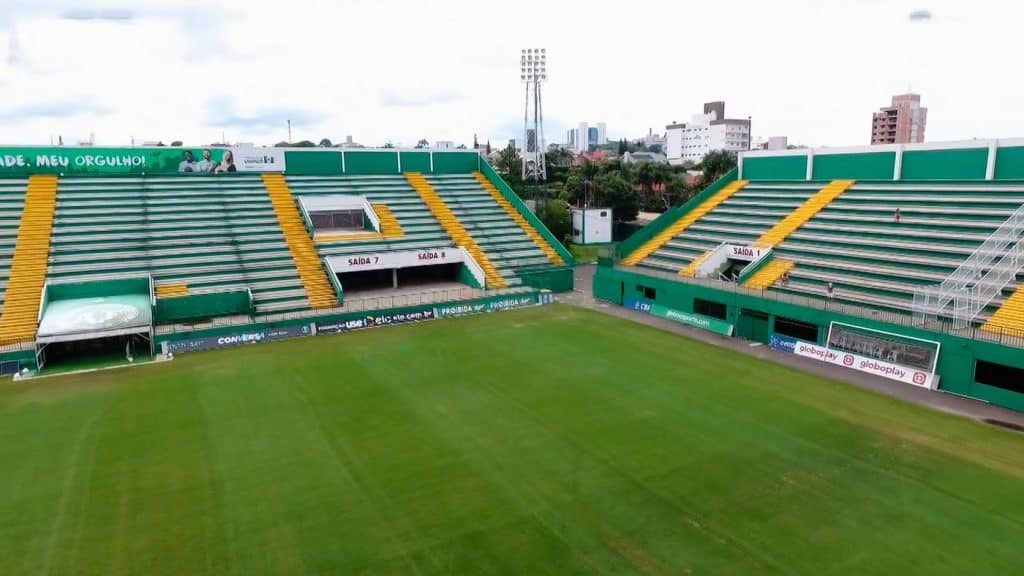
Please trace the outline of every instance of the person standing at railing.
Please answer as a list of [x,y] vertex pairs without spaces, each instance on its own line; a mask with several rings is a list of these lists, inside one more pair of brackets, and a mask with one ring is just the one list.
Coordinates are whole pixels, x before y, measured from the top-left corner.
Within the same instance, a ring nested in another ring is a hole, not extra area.
[[899,207],[896,207],[895,210],[894,215],[894,219],[895,223],[899,224],[901,217],[901,212]]
[[828,300],[832,300],[834,297],[834,286],[832,282],[828,282],[826,288],[826,296]]

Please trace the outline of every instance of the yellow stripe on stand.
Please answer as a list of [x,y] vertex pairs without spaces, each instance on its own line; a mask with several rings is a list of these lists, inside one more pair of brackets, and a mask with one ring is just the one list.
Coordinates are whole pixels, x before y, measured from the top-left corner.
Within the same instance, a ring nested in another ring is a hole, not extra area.
[[743,286],[754,289],[764,289],[772,286],[786,273],[796,264],[791,261],[779,259],[773,259],[750,276],[743,284]]
[[644,243],[620,262],[625,265],[635,265],[694,223],[746,185],[747,181],[738,180],[730,183],[706,199],[699,205],[682,216],[675,222]]
[[507,283],[479,246],[461,224],[455,215],[421,174],[411,172],[405,174],[408,181],[440,224],[456,245],[466,249],[483,270],[487,288],[506,288]]
[[315,247],[306,229],[291,193],[282,174],[277,173],[265,173],[262,177],[287,245],[293,257],[300,280],[304,286],[311,309],[334,307],[338,305],[336,294],[326,275]]
[[1024,283],[1022,283],[997,311],[991,315],[981,329],[989,332],[1014,334],[1024,337]]
[[188,295],[188,289],[187,285],[181,284],[174,284],[170,285],[162,285],[156,286],[155,291],[157,298],[179,297]]
[[831,182],[809,198],[801,205],[766,232],[754,242],[755,245],[762,244],[769,246],[774,246],[781,242],[846,190],[854,184],[854,180],[836,180]]
[[56,202],[57,175],[34,175],[29,177],[24,205],[17,234],[2,313],[0,317],[0,346],[23,342],[30,342],[35,339],[42,290],[45,284],[54,211]]
[[547,257],[554,264],[560,266],[565,265],[565,261],[557,252],[515,208],[487,179],[481,172],[474,172],[474,176],[482,186],[510,217]]

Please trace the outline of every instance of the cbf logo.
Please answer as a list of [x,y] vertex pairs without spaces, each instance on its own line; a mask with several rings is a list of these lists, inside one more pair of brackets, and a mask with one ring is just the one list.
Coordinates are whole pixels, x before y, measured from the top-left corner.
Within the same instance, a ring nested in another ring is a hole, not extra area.
[[853,365],[855,360],[853,356],[848,354],[845,354],[843,360],[843,364],[846,366],[851,366]]
[[914,384],[921,386],[925,384],[927,378],[925,373],[920,372],[915,372],[913,376],[913,380]]

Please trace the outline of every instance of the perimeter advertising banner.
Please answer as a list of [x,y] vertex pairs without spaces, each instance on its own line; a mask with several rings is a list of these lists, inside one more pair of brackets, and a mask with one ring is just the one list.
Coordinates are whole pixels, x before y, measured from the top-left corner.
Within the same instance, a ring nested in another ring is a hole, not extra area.
[[167,174],[176,173],[198,175],[244,172],[285,171],[284,150],[272,148],[234,147],[196,147],[192,148],[164,147],[131,147],[117,148],[95,147],[0,147],[0,177],[36,174],[87,175]]
[[174,353],[190,352],[230,347],[245,344],[250,344],[313,335],[309,325],[300,325],[273,329],[246,331],[225,335],[204,337],[162,342],[161,346],[163,354]]
[[935,378],[932,373],[855,354],[827,348],[803,342],[797,342],[793,351],[796,355],[877,375],[927,389],[933,389],[935,384]]

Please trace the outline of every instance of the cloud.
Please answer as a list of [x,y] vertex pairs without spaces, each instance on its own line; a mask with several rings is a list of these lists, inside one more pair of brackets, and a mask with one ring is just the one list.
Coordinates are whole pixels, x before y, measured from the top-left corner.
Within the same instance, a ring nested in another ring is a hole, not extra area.
[[283,107],[277,107],[264,109],[251,114],[241,114],[237,113],[232,99],[225,97],[210,99],[207,104],[205,121],[210,127],[258,130],[283,127],[290,120],[292,125],[297,127],[314,125],[320,123],[326,116],[313,111]]
[[909,15],[909,20],[912,22],[927,22],[932,20],[933,15],[930,11],[926,10],[914,10]]
[[29,120],[41,118],[67,118],[80,115],[104,116],[112,113],[113,109],[88,100],[57,100],[46,102],[35,102],[6,109],[0,109],[0,121],[10,121]]
[[379,93],[378,102],[381,106],[388,107],[400,107],[404,108],[417,107],[448,103],[462,100],[463,94],[453,91],[448,91],[432,94],[422,94],[414,92],[405,94],[395,90],[383,90]]
[[118,9],[102,10],[75,9],[64,12],[60,17],[64,19],[79,21],[100,21],[123,22],[129,22],[135,19],[135,15],[131,11]]

